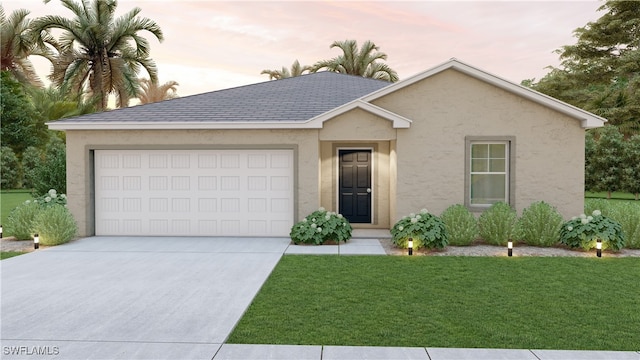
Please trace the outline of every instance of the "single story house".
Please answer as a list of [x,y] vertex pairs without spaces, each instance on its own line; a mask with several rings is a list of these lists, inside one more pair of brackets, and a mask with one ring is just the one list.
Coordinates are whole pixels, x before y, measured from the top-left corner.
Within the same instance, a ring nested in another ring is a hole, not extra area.
[[425,208],[437,215],[452,204],[463,204],[478,214],[497,201],[505,201],[519,211],[540,199],[556,206],[566,219],[583,211],[585,129],[603,126],[605,119],[454,59],[396,83],[326,72],[260,83],[51,122],[48,128],[67,132],[67,186],[68,206],[78,223],[82,235],[287,236],[293,224],[321,206],[344,214],[355,228],[389,229],[400,217]]

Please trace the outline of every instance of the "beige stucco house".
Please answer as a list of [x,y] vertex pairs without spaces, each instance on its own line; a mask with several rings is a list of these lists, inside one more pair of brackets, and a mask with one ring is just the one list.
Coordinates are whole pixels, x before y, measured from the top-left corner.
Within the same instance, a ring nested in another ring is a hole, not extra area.
[[603,126],[605,119],[453,59],[395,84],[328,72],[305,75],[84,116],[50,123],[50,129],[66,131],[68,205],[78,222],[81,235],[287,236],[292,224],[321,206],[344,214],[355,228],[389,228],[402,216],[425,208],[438,215],[451,204],[463,204],[478,213],[497,201],[506,201],[518,211],[541,199],[555,206],[567,218],[583,211],[584,129]]

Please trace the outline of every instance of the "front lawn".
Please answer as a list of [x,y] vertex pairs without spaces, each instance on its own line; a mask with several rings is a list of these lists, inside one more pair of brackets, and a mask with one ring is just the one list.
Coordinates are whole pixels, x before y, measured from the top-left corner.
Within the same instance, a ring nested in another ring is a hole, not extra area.
[[25,254],[25,252],[9,251],[3,251],[1,252],[0,253],[0,260],[2,260],[16,256],[20,255]]
[[640,261],[636,258],[573,258],[537,257],[515,258],[477,257],[312,256],[288,255],[283,257],[229,338],[229,343],[291,344],[484,348],[640,350],[640,312],[638,308]]
[[[0,220],[0,224],[6,224],[7,218],[12,210],[25,201],[32,199],[31,192],[28,190],[2,190],[0,193],[0,211],[1,215]],[[13,235],[4,233],[3,236],[8,236]]]

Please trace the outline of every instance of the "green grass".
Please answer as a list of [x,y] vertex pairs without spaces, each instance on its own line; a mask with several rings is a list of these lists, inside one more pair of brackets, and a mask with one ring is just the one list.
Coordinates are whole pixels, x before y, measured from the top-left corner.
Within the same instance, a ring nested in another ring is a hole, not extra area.
[[[0,193],[0,224],[6,224],[6,220],[10,213],[13,209],[27,200],[32,199],[30,190],[2,190]],[[3,234],[3,236],[9,236],[12,234]]]
[[[612,192],[611,199],[614,200],[635,200],[635,195],[630,193],[616,192]],[[587,192],[589,191],[585,192],[585,198],[600,198],[607,199],[608,193],[606,192]]]
[[428,257],[314,256],[288,255],[283,257],[229,338],[229,343],[292,344],[433,347],[640,350],[640,312],[638,306],[640,263],[637,258],[567,258],[542,257],[512,258],[478,257]]
[[11,251],[3,252],[5,251],[1,252],[0,253],[0,260],[2,260],[16,256],[21,255],[27,253],[25,252],[21,252]]

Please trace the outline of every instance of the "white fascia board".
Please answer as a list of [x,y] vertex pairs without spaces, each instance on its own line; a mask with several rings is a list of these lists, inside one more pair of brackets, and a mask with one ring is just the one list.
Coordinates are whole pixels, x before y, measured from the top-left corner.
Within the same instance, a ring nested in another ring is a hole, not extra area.
[[134,122],[130,121],[124,122],[112,122],[52,122],[46,123],[50,130],[154,130],[207,130],[230,129],[298,129],[321,128],[321,126],[315,126],[307,121],[305,122]]
[[321,128],[323,123],[328,120],[357,108],[368,112],[383,118],[393,123],[393,128],[410,128],[412,121],[402,116],[377,106],[359,99],[357,99],[346,104],[320,115],[313,118],[308,121],[309,124],[314,124],[312,128]]

